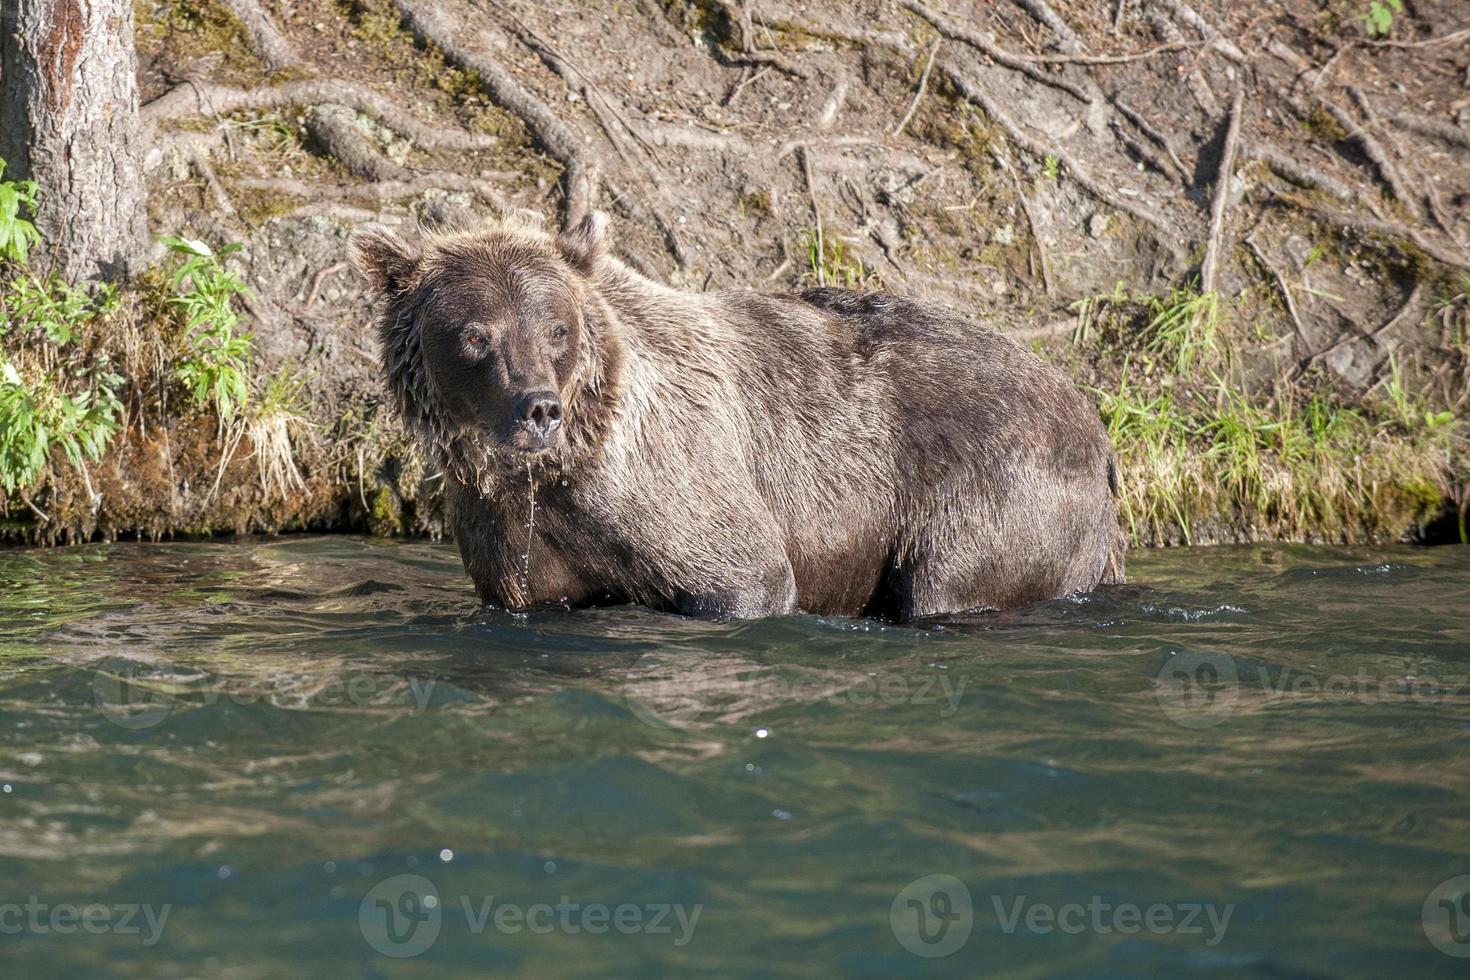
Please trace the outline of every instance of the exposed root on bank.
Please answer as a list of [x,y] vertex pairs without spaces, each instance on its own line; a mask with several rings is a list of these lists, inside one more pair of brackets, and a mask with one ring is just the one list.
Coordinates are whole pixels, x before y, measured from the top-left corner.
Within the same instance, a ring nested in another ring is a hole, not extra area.
[[1096,199],[1151,226],[1159,233],[1161,243],[1177,254],[1181,237],[1176,229],[1160,215],[1148,208],[1111,191],[1104,186],[1068,152],[1060,147],[1048,145],[1027,133],[999,106],[999,102],[949,63],[940,63],[958,90],[1003,129],[1020,148],[1038,158],[1055,157],[1074,180]]
[[1000,48],[989,35],[966,27],[932,10],[917,0],[904,0],[904,7],[925,20],[945,37],[963,42],[980,51],[997,64],[1016,71],[1037,82],[1063,91],[1084,103],[1091,102],[1091,96],[1086,90],[1055,75],[1036,68],[1031,59],[1022,58]]
[[[492,180],[451,173],[430,173],[406,179],[373,181],[347,184],[312,183],[290,178],[241,177],[234,180],[234,185],[242,189],[270,191],[315,200],[348,200],[361,197],[383,203],[420,196],[427,190],[467,191],[480,195],[487,203],[502,209],[506,208],[505,201],[496,189]],[[492,177],[504,179],[515,176],[511,174],[496,174]]]
[[1067,23],[1055,12],[1045,0],[1013,0],[1021,7],[1056,34],[1059,40],[1059,45],[1063,50],[1072,51],[1082,50],[1083,45],[1080,39]]
[[496,136],[434,126],[419,121],[384,97],[363,86],[342,79],[313,79],[245,90],[201,82],[181,84],[142,108],[142,119],[156,128],[162,123],[197,116],[223,115],[234,112],[325,104],[344,105],[370,116],[427,150],[471,151],[489,149],[500,142]]
[[277,26],[274,20],[258,0],[220,0],[235,15],[245,29],[252,49],[272,73],[300,65],[300,59],[293,47]]
[[1210,228],[1201,270],[1201,283],[1200,290],[1202,294],[1216,294],[1218,289],[1222,246],[1227,205],[1229,201],[1244,103],[1244,87],[1237,86],[1229,118],[1228,128],[1221,156],[1212,203]]
[[415,37],[438,48],[450,62],[475,72],[482,87],[497,105],[521,119],[540,146],[563,167],[563,188],[565,196],[564,225],[571,226],[592,210],[594,164],[584,148],[585,140],[538,98],[520,84],[494,59],[482,50],[463,44],[464,32],[456,19],[426,0],[393,0]]

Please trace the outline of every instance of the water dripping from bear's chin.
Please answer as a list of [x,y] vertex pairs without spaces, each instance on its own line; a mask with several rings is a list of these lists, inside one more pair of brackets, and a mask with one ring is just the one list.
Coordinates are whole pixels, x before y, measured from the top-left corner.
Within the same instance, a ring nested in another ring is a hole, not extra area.
[[526,468],[528,479],[528,519],[526,523],[527,534],[525,551],[522,557],[522,584],[525,604],[529,606],[531,599],[531,592],[529,579],[531,552],[534,530],[536,503],[536,489],[534,471],[534,460],[527,459]]

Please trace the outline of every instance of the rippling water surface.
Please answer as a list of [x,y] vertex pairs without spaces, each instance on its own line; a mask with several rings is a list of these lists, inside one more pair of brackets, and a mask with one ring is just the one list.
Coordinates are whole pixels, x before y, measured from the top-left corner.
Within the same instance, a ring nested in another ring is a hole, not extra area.
[[335,538],[291,538],[240,544],[123,545],[0,553],[0,971],[7,975],[231,976],[690,975],[1468,975],[1470,863],[1470,549],[1221,548],[1136,555],[1128,587],[1012,613],[912,628],[812,617],[713,625],[627,608],[514,615],[478,610],[451,547]]

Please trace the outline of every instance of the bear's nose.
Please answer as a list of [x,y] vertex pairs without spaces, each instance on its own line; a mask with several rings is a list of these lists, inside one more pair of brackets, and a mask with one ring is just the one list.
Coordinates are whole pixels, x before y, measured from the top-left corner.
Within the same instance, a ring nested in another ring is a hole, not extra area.
[[544,439],[550,436],[562,423],[562,405],[556,393],[549,391],[536,391],[524,395],[516,404],[517,419],[533,433]]

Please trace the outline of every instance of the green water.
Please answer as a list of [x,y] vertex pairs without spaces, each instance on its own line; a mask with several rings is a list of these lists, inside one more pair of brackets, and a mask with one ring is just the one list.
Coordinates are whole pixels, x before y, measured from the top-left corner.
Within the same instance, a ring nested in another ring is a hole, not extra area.
[[0,975],[277,976],[664,975],[1367,976],[1470,975],[1470,856],[1470,549],[1232,548],[1138,554],[1127,588],[929,629],[810,617],[707,625],[630,608],[514,615],[477,610],[451,547],[305,537],[240,544],[124,545],[0,553]]

